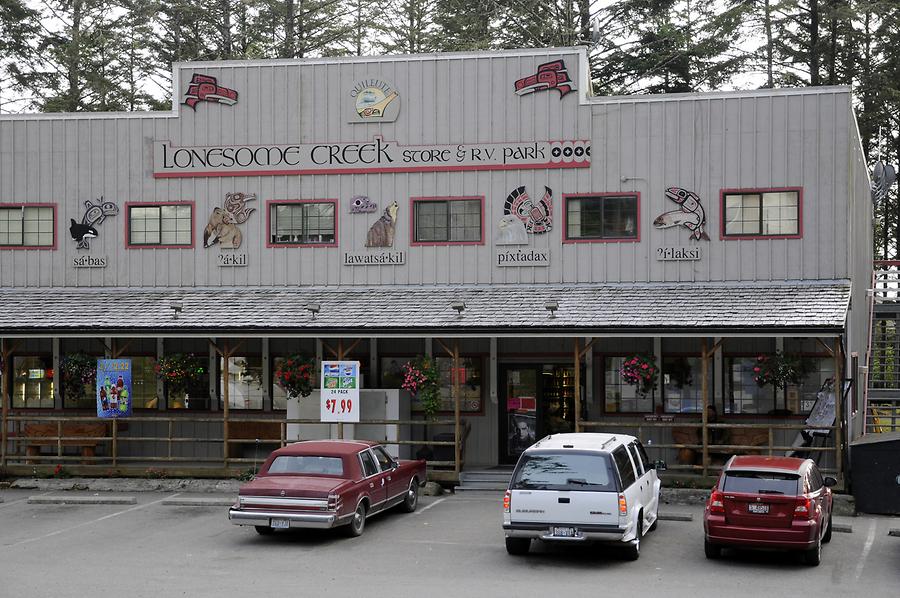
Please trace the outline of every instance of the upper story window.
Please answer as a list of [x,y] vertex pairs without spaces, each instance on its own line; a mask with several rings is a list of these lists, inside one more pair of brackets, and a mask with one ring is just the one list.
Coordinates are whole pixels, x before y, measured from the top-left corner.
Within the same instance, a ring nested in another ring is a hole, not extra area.
[[0,206],[0,247],[31,248],[49,248],[55,246],[55,206],[34,206],[22,205],[6,206]]
[[801,189],[775,189],[773,190],[726,190],[722,192],[724,217],[723,226],[723,238],[796,237],[801,235],[800,223],[801,211]]
[[270,246],[336,245],[337,241],[336,202],[332,200],[320,201],[295,201],[271,203],[269,209]]
[[565,241],[607,241],[638,240],[639,194],[590,194],[582,195],[565,196]]
[[128,218],[128,246],[169,247],[189,247],[193,245],[192,204],[184,203],[174,203],[172,204],[139,205],[133,204],[127,206]]
[[483,197],[452,197],[450,198],[413,198],[414,237],[413,244],[483,244]]

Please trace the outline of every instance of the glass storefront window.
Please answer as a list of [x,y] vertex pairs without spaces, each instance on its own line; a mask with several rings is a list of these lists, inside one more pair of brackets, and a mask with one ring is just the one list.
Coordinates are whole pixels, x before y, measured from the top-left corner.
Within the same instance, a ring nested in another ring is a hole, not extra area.
[[775,409],[775,389],[771,386],[760,387],[754,379],[755,357],[725,357],[726,396],[724,402],[724,414],[766,414]]
[[53,390],[54,386],[52,363],[52,357],[28,356],[18,356],[13,358],[12,383],[12,408],[54,408]]
[[702,362],[700,357],[676,356],[663,356],[662,367],[664,408],[666,413],[700,413],[702,404]]
[[400,389],[405,377],[403,366],[414,359],[414,356],[406,357],[380,357],[380,366],[381,388],[388,389]]
[[822,387],[825,381],[834,377],[834,359],[830,357],[804,357],[804,365],[808,368],[806,377],[800,386],[789,385],[786,390],[786,408],[795,414],[808,414],[812,409],[817,399],[817,393]]
[[[460,411],[465,412],[479,412],[482,408],[482,359],[478,357],[469,358],[461,357],[459,370],[454,377],[453,365],[454,359],[446,357],[437,357],[437,362],[440,378],[441,411],[453,412],[455,408],[453,393],[454,383],[458,375],[460,394]],[[419,410],[415,401],[412,406],[414,411]]]
[[157,407],[157,380],[154,369],[156,361],[153,357],[147,356],[138,356],[136,357],[128,357],[131,361],[131,366],[132,396],[131,394],[132,406],[135,409],[152,409]]
[[636,386],[625,383],[620,373],[621,368],[625,360],[625,356],[609,356],[605,358],[604,387],[604,409],[606,413],[648,413],[653,411],[653,397],[651,393],[641,397]]
[[[229,357],[229,377],[228,381],[229,403],[229,409],[252,409],[259,410],[263,408],[262,362],[261,356],[249,356],[245,357]],[[224,377],[224,359],[220,359],[220,370],[221,374],[220,383]],[[220,398],[220,402],[224,402],[224,386]]]

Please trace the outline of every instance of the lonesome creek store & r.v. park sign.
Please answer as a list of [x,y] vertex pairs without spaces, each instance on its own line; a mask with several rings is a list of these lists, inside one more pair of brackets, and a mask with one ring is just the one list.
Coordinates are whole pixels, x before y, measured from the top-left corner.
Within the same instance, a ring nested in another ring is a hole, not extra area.
[[154,178],[220,176],[336,174],[531,169],[554,168],[587,168],[591,162],[591,141],[575,140],[408,146],[376,136],[371,142],[268,145],[227,145],[179,147],[168,141],[154,141]]

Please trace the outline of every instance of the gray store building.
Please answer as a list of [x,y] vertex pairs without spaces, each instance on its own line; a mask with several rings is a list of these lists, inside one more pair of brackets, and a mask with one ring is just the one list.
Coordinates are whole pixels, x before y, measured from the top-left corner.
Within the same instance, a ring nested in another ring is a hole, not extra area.
[[[453,478],[463,469],[509,464],[533,437],[566,430],[617,430],[642,435],[653,453],[688,471],[707,471],[727,452],[783,452],[794,443],[830,379],[843,379],[845,390],[810,451],[830,469],[842,469],[842,446],[861,431],[853,382],[867,350],[873,214],[862,150],[847,86],[655,96],[597,97],[592,94],[584,48],[496,52],[329,59],[186,63],[174,66],[174,109],[159,113],[1,115],[0,122],[0,327],[3,361],[3,467],[9,471],[64,465],[96,472],[153,468],[241,469],[256,457],[256,440],[286,442],[288,398],[272,376],[278,361],[291,354],[360,360],[366,389],[396,389],[408,359],[429,353],[438,359],[443,381],[441,413],[425,426],[416,401],[405,395],[395,426],[381,422],[407,452],[427,454]],[[131,358],[133,415],[113,423],[98,419],[92,393],[65,392],[59,371],[68,354]],[[184,353],[202,355],[208,371],[188,392],[170,393],[153,371],[157,358]],[[804,374],[781,387],[756,384],[761,359],[786,355]],[[661,371],[647,390],[628,383],[620,371],[635,359]],[[321,435],[342,433],[321,425]]]

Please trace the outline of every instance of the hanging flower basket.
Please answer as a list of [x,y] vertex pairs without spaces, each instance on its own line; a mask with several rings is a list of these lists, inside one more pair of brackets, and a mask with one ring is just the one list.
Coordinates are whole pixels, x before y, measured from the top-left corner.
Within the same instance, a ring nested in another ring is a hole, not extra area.
[[69,399],[77,399],[87,395],[85,386],[94,386],[96,382],[96,366],[97,358],[80,351],[65,355],[60,362],[64,396]]
[[166,384],[169,395],[174,396],[184,395],[192,385],[200,380],[207,370],[207,366],[204,358],[193,354],[184,354],[178,353],[160,358],[155,365],[155,372],[158,378]]
[[426,356],[420,356],[409,362],[403,366],[404,378],[401,388],[408,390],[417,398],[426,416],[430,419],[436,414],[441,405],[440,392],[440,377],[436,359]]
[[789,384],[800,384],[808,376],[808,366],[801,357],[794,355],[787,355],[777,350],[774,355],[758,355],[753,369],[755,382],[761,387],[772,384],[776,389],[783,389]]
[[316,367],[316,362],[314,358],[309,358],[298,354],[294,354],[280,360],[274,371],[275,382],[284,389],[290,399],[309,396],[315,388],[316,377],[315,373]]
[[655,357],[650,355],[634,355],[625,359],[620,370],[620,374],[624,382],[637,387],[639,393],[645,395],[652,392],[656,388],[659,377],[659,369],[656,363]]

